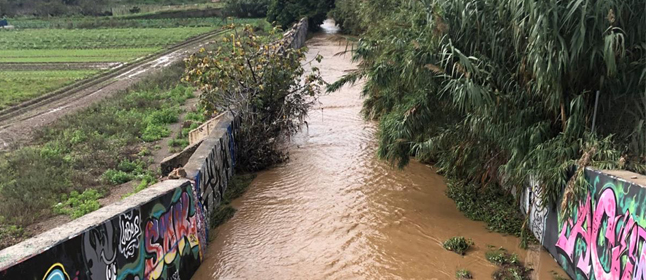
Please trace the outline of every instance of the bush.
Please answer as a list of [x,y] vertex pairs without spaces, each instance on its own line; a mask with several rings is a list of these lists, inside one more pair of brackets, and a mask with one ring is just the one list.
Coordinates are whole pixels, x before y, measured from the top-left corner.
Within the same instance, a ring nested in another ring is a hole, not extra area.
[[447,240],[443,243],[443,247],[447,250],[452,251],[458,254],[463,255],[468,251],[470,247],[474,245],[473,241],[471,239],[467,239],[461,236],[457,237],[453,237]]
[[80,194],[78,192],[74,191],[70,193],[69,198],[64,195],[63,198],[63,202],[58,203],[54,207],[54,212],[58,214],[69,215],[74,219],[76,219],[89,213],[98,210],[100,207],[99,201],[97,200],[104,196],[95,189],[89,189]]
[[132,14],[136,14],[141,12],[141,8],[137,6],[132,7],[129,11]]
[[141,139],[146,142],[152,142],[157,141],[161,139],[170,135],[170,130],[164,126],[155,124],[148,124],[144,130],[141,136]]
[[102,176],[103,180],[113,185],[118,185],[126,183],[134,179],[134,176],[126,172],[120,170],[108,169]]
[[241,18],[261,18],[266,16],[270,0],[225,0],[225,13],[230,16]]
[[123,172],[130,173],[137,171],[136,173],[140,173],[143,169],[144,167],[144,163],[140,161],[131,161],[127,159],[125,159],[120,162],[117,167],[118,170]]

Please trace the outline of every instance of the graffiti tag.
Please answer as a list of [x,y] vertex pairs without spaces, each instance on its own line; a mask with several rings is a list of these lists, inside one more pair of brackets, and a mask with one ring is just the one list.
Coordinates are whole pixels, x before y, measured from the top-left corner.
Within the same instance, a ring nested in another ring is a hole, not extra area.
[[122,214],[120,217],[119,225],[121,234],[119,246],[119,250],[125,258],[129,258],[135,255],[135,250],[139,248],[139,238],[141,234],[140,226],[140,218],[139,214],[137,210],[131,210],[130,212]]
[[185,248],[187,240],[190,248],[200,245],[197,236],[196,216],[190,214],[191,202],[188,193],[183,192],[177,202],[158,218],[149,220],[146,225],[145,234],[145,246],[146,252],[154,256],[145,260],[145,273],[148,279],[159,279],[162,275],[165,264],[172,264],[178,256],[184,255]]
[[602,192],[594,206],[589,194],[584,202],[579,205],[576,214],[578,218],[574,222],[572,217],[565,220],[557,242],[555,246],[566,256],[571,265],[575,266],[583,275],[587,279],[603,280],[608,279],[643,279],[646,275],[646,246],[646,230],[637,224],[629,212],[622,213],[618,210],[615,194],[613,188],[606,188]]
[[65,270],[62,264],[58,263],[57,263],[53,265],[52,265],[47,272],[43,278],[43,280],[69,280],[70,278],[66,271]]

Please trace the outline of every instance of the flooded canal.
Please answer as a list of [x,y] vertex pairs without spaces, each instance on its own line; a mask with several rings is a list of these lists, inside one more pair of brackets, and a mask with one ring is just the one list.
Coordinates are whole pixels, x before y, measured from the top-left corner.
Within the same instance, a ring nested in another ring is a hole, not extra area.
[[[500,246],[516,253],[535,269],[533,279],[545,280],[552,279],[551,270],[565,275],[549,254],[542,250],[528,251],[520,250],[518,238],[488,232],[484,224],[466,219],[456,208],[454,203],[444,193],[446,188],[443,178],[435,173],[430,166],[413,162],[403,170],[397,170],[376,157],[376,125],[363,120],[360,114],[362,102],[360,96],[361,84],[320,98],[321,104],[310,112],[309,127],[294,139],[290,152],[290,162],[259,174],[243,197],[234,202],[234,206],[239,210],[231,220],[216,230],[216,238],[209,244],[208,252],[200,269],[192,279],[198,280],[217,279],[455,279],[456,270],[462,268],[470,270],[476,279],[489,279],[496,268],[484,258],[487,245]],[[330,34],[320,34],[308,41],[310,59],[320,53],[325,58],[319,66],[326,81],[332,82],[354,67],[348,56],[334,56],[346,47],[334,41]],[[477,245],[463,257],[443,249],[440,243],[456,235],[472,238]]]

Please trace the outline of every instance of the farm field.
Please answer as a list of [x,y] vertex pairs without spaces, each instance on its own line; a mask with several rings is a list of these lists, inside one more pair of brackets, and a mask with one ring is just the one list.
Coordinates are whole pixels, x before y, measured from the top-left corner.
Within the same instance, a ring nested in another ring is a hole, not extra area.
[[0,110],[5,108],[28,100],[39,96],[47,92],[85,78],[99,72],[96,70],[68,70],[64,71],[0,71]]
[[11,24],[17,29],[41,29],[45,28],[56,29],[97,29],[120,28],[162,28],[185,27],[210,27],[221,26],[226,20],[217,17],[203,18],[184,18],[162,19],[136,19],[124,17],[99,17],[95,18],[81,17],[69,17],[67,18],[53,18],[49,19],[33,18],[24,18],[10,19]]
[[0,63],[31,63],[42,62],[46,63],[61,62],[126,62],[161,50],[161,48],[127,48],[123,49],[49,49],[45,50],[41,49],[31,50],[0,50]]
[[[16,20],[16,24],[35,28],[18,28],[11,30],[0,30],[0,110],[40,96],[74,82],[89,77],[103,69],[124,63],[131,62],[148,55],[159,52],[172,45],[180,43],[190,38],[218,29],[229,21],[218,18],[184,18],[160,20],[154,19],[128,19],[124,17],[111,17],[99,18],[98,22],[111,22],[117,26],[126,23],[137,27],[121,28],[94,28],[102,25],[96,22],[98,18],[84,17],[74,18],[27,19]],[[234,20],[238,23],[256,23],[257,19]],[[84,26],[88,28],[76,28],[68,29],[63,26]],[[106,67],[96,67],[97,63],[106,63]],[[196,28],[182,25],[198,25]],[[151,27],[158,24],[164,28]],[[61,28],[50,28],[54,26]]]
[[191,37],[213,30],[213,27],[182,27],[178,28],[130,28],[108,29],[29,29],[3,31],[0,37],[0,50],[57,49],[99,49],[122,48],[147,48],[162,47],[185,40]]

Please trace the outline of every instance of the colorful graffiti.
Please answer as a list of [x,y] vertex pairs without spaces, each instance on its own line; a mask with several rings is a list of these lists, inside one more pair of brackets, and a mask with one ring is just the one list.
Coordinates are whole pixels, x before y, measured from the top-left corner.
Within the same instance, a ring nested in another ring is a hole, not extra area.
[[198,215],[200,211],[192,184],[187,182],[139,207],[128,210],[108,220],[33,257],[0,272],[0,279],[67,280],[120,280],[189,279],[202,261],[203,255],[198,237]]
[[[179,256],[180,258],[192,249],[197,248],[196,253],[201,255],[197,233],[197,225],[194,207],[188,193],[184,192],[176,202],[165,212],[149,220],[146,225],[145,238],[146,253],[153,256],[145,261],[146,266],[145,273],[148,279],[157,279],[161,278],[166,266],[175,263]],[[163,277],[166,279],[171,277]]]
[[226,189],[235,163],[235,135],[238,122],[234,121],[222,124],[226,131],[220,138],[210,142],[213,146],[193,181],[174,186],[165,193],[151,197],[147,203],[116,214],[115,216],[75,236],[67,238],[40,253],[0,271],[0,279],[57,280],[125,280],[190,279],[199,266],[205,253],[207,238],[208,213],[219,204]]
[[44,275],[43,280],[70,280],[69,276],[62,265],[59,263],[57,263],[50,267],[45,276]]
[[560,263],[574,279],[594,279],[598,280],[613,279],[646,279],[646,235],[644,215],[646,208],[646,190],[641,187],[592,170],[586,170],[587,181],[591,183],[591,189],[586,199],[579,204],[567,217],[559,220],[558,238],[555,244],[556,250],[560,256]]

